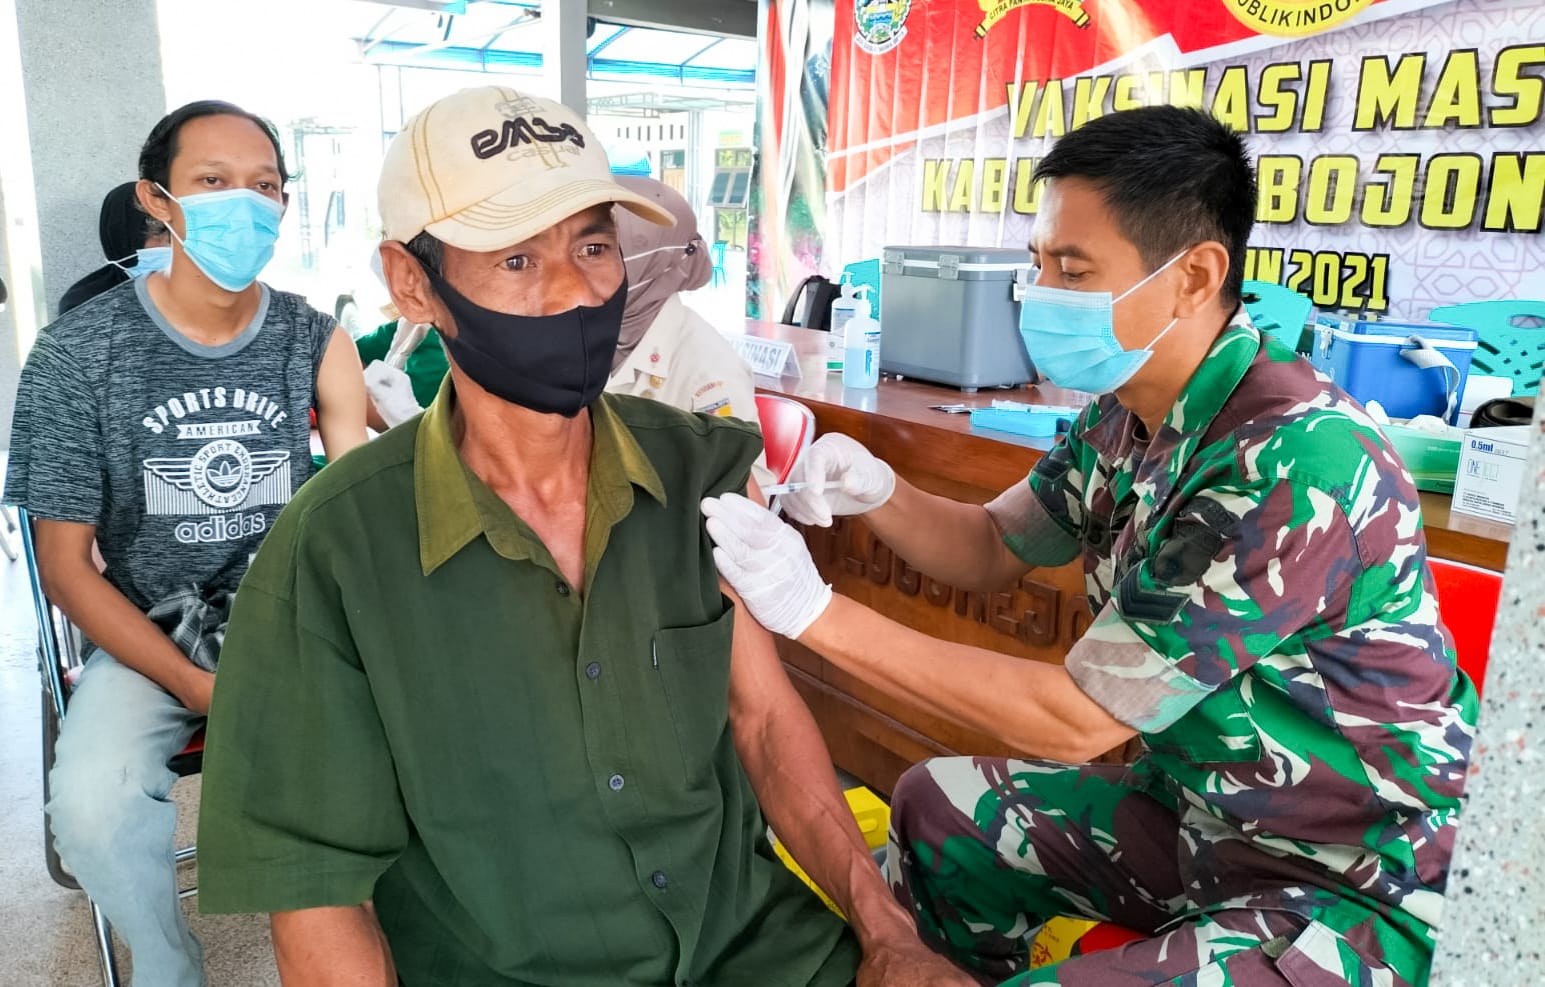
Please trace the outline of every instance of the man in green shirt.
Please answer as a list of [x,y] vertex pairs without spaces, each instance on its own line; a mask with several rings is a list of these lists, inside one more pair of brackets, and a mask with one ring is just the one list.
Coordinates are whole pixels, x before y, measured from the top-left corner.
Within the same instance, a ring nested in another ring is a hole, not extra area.
[[[268,536],[237,601],[224,651],[208,739],[200,833],[201,905],[207,911],[270,911],[279,970],[287,985],[693,985],[970,985],[921,943],[872,862],[841,796],[823,743],[764,632],[722,591],[697,510],[699,498],[744,488],[760,443],[748,425],[603,394],[627,289],[610,211],[613,203],[665,223],[668,215],[611,180],[604,152],[580,119],[559,104],[488,86],[443,98],[409,122],[389,150],[381,179],[384,272],[403,316],[442,327],[451,372],[428,412],[331,466],[299,494]],[[774,858],[767,823],[852,921],[847,927]]]

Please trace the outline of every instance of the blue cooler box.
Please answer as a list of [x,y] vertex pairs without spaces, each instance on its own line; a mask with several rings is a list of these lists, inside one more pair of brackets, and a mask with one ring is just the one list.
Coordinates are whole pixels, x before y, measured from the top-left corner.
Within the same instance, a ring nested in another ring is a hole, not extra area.
[[[1384,321],[1365,321],[1322,315],[1315,326],[1315,335],[1311,363],[1361,404],[1377,400],[1391,418],[1407,419],[1422,415],[1444,416],[1451,394],[1462,394],[1479,334],[1474,330],[1443,324]],[[1421,348],[1411,338],[1422,338],[1451,362],[1458,376],[1442,367],[1420,367],[1401,354]],[[1457,396],[1452,404],[1457,413]]]

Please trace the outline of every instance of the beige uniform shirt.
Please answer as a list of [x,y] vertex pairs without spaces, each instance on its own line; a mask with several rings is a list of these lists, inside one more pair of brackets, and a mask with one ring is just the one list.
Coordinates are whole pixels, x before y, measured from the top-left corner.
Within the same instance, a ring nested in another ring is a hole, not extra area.
[[[759,427],[752,370],[710,324],[677,297],[668,299],[630,356],[611,374],[606,391],[651,398],[684,410],[740,419]],[[765,464],[765,456],[759,455],[752,472],[760,486],[774,482]]]

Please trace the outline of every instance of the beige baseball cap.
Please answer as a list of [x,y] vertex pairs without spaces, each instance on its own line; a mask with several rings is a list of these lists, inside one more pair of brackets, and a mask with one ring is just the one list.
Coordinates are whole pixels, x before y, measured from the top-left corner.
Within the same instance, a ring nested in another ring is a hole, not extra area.
[[469,251],[491,251],[525,241],[572,215],[599,204],[615,202],[648,221],[667,227],[675,223],[670,213],[650,199],[629,190],[614,181],[605,151],[579,115],[559,102],[496,86],[466,89],[436,101],[409,120],[387,149],[378,186],[379,209],[385,239],[407,242],[423,231],[446,243]]

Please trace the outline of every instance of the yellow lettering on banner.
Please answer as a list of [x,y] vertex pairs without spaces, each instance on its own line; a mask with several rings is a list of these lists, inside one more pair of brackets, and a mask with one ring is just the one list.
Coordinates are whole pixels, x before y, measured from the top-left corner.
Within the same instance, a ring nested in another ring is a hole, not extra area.
[[1284,261],[1284,250],[1280,248],[1247,248],[1245,271],[1245,278],[1249,280],[1258,280],[1270,283],[1280,283]]
[[1229,66],[1224,71],[1213,99],[1212,114],[1219,120],[1243,134],[1250,130],[1250,103],[1248,75],[1245,66]]
[[1304,109],[1300,130],[1305,133],[1317,133],[1323,129],[1331,69],[1333,62],[1327,59],[1309,62],[1308,80],[1304,100]]
[[1067,133],[1064,103],[1064,95],[1060,81],[1052,80],[1043,90],[1039,105],[1033,117],[1031,131],[1032,137],[1041,138],[1049,136],[1061,137]]
[[1024,139],[1028,131],[1031,115],[1040,86],[1039,82],[1032,82],[1019,85],[1011,84],[1007,87],[1009,103],[1013,119],[1013,133],[1015,140]]
[[1462,128],[1479,128],[1482,124],[1478,55],[1474,49],[1450,51],[1441,70],[1423,126],[1428,129],[1440,129],[1452,124]]
[[1545,153],[1505,153],[1495,154],[1492,159],[1489,197],[1481,229],[1491,232],[1539,233],[1545,225]]
[[1112,109],[1116,112],[1137,108],[1145,105],[1142,98],[1138,93],[1140,88],[1140,80],[1134,75],[1123,75],[1116,78],[1112,101]]
[[1038,161],[1034,158],[1022,158],[1017,160],[1014,189],[1013,208],[1015,212],[1024,215],[1034,215],[1037,211],[1043,183],[1033,181],[1033,174]]
[[923,163],[923,182],[921,211],[926,212],[938,212],[944,210],[944,205],[948,175],[949,162],[944,159],[925,159]]
[[1353,131],[1369,131],[1388,124],[1395,130],[1415,130],[1417,110],[1426,61],[1424,52],[1402,55],[1392,72],[1387,55],[1366,56],[1362,61],[1353,126]]
[[948,207],[949,212],[970,212],[973,195],[975,172],[975,161],[968,158],[959,160]]
[[1259,195],[1256,220],[1263,223],[1292,223],[1297,217],[1298,189],[1302,174],[1303,162],[1295,156],[1264,155],[1259,158],[1257,166]]
[[1490,124],[1494,127],[1524,127],[1537,122],[1545,111],[1545,81],[1537,76],[1524,74],[1529,70],[1545,67],[1545,43],[1505,48],[1497,54],[1493,76],[1492,91],[1495,96],[1509,100],[1508,105],[1493,108],[1490,113]]
[[1395,228],[1407,224],[1412,217],[1417,173],[1421,156],[1412,154],[1384,154],[1377,158],[1373,170],[1375,176],[1388,176],[1385,183],[1370,183],[1365,192],[1361,216],[1363,225],[1373,228]]
[[1312,225],[1341,225],[1351,220],[1356,201],[1359,161],[1355,156],[1327,156],[1316,157],[1311,163],[1307,193],[1305,197],[1304,220]]
[[1446,154],[1433,156],[1428,164],[1419,221],[1424,228],[1454,230],[1467,228],[1475,219],[1481,185],[1482,161],[1479,156],[1467,154]]
[[979,211],[990,214],[997,214],[1003,211],[1008,162],[1007,158],[993,158],[982,161],[981,195]]
[[1270,115],[1260,116],[1256,118],[1255,131],[1263,133],[1283,133],[1292,129],[1298,110],[1299,93],[1293,88],[1284,88],[1285,84],[1298,82],[1301,78],[1302,69],[1300,63],[1268,64],[1261,73],[1257,98],[1262,107],[1274,110]]
[[1075,82],[1072,128],[1077,129],[1090,120],[1098,118],[1103,115],[1103,104],[1111,88],[1113,80],[1109,75],[1096,77],[1080,77]]
[[1172,105],[1183,108],[1202,108],[1205,104],[1205,90],[1208,72],[1203,67],[1189,70],[1177,70],[1169,73],[1169,87],[1168,102]]

